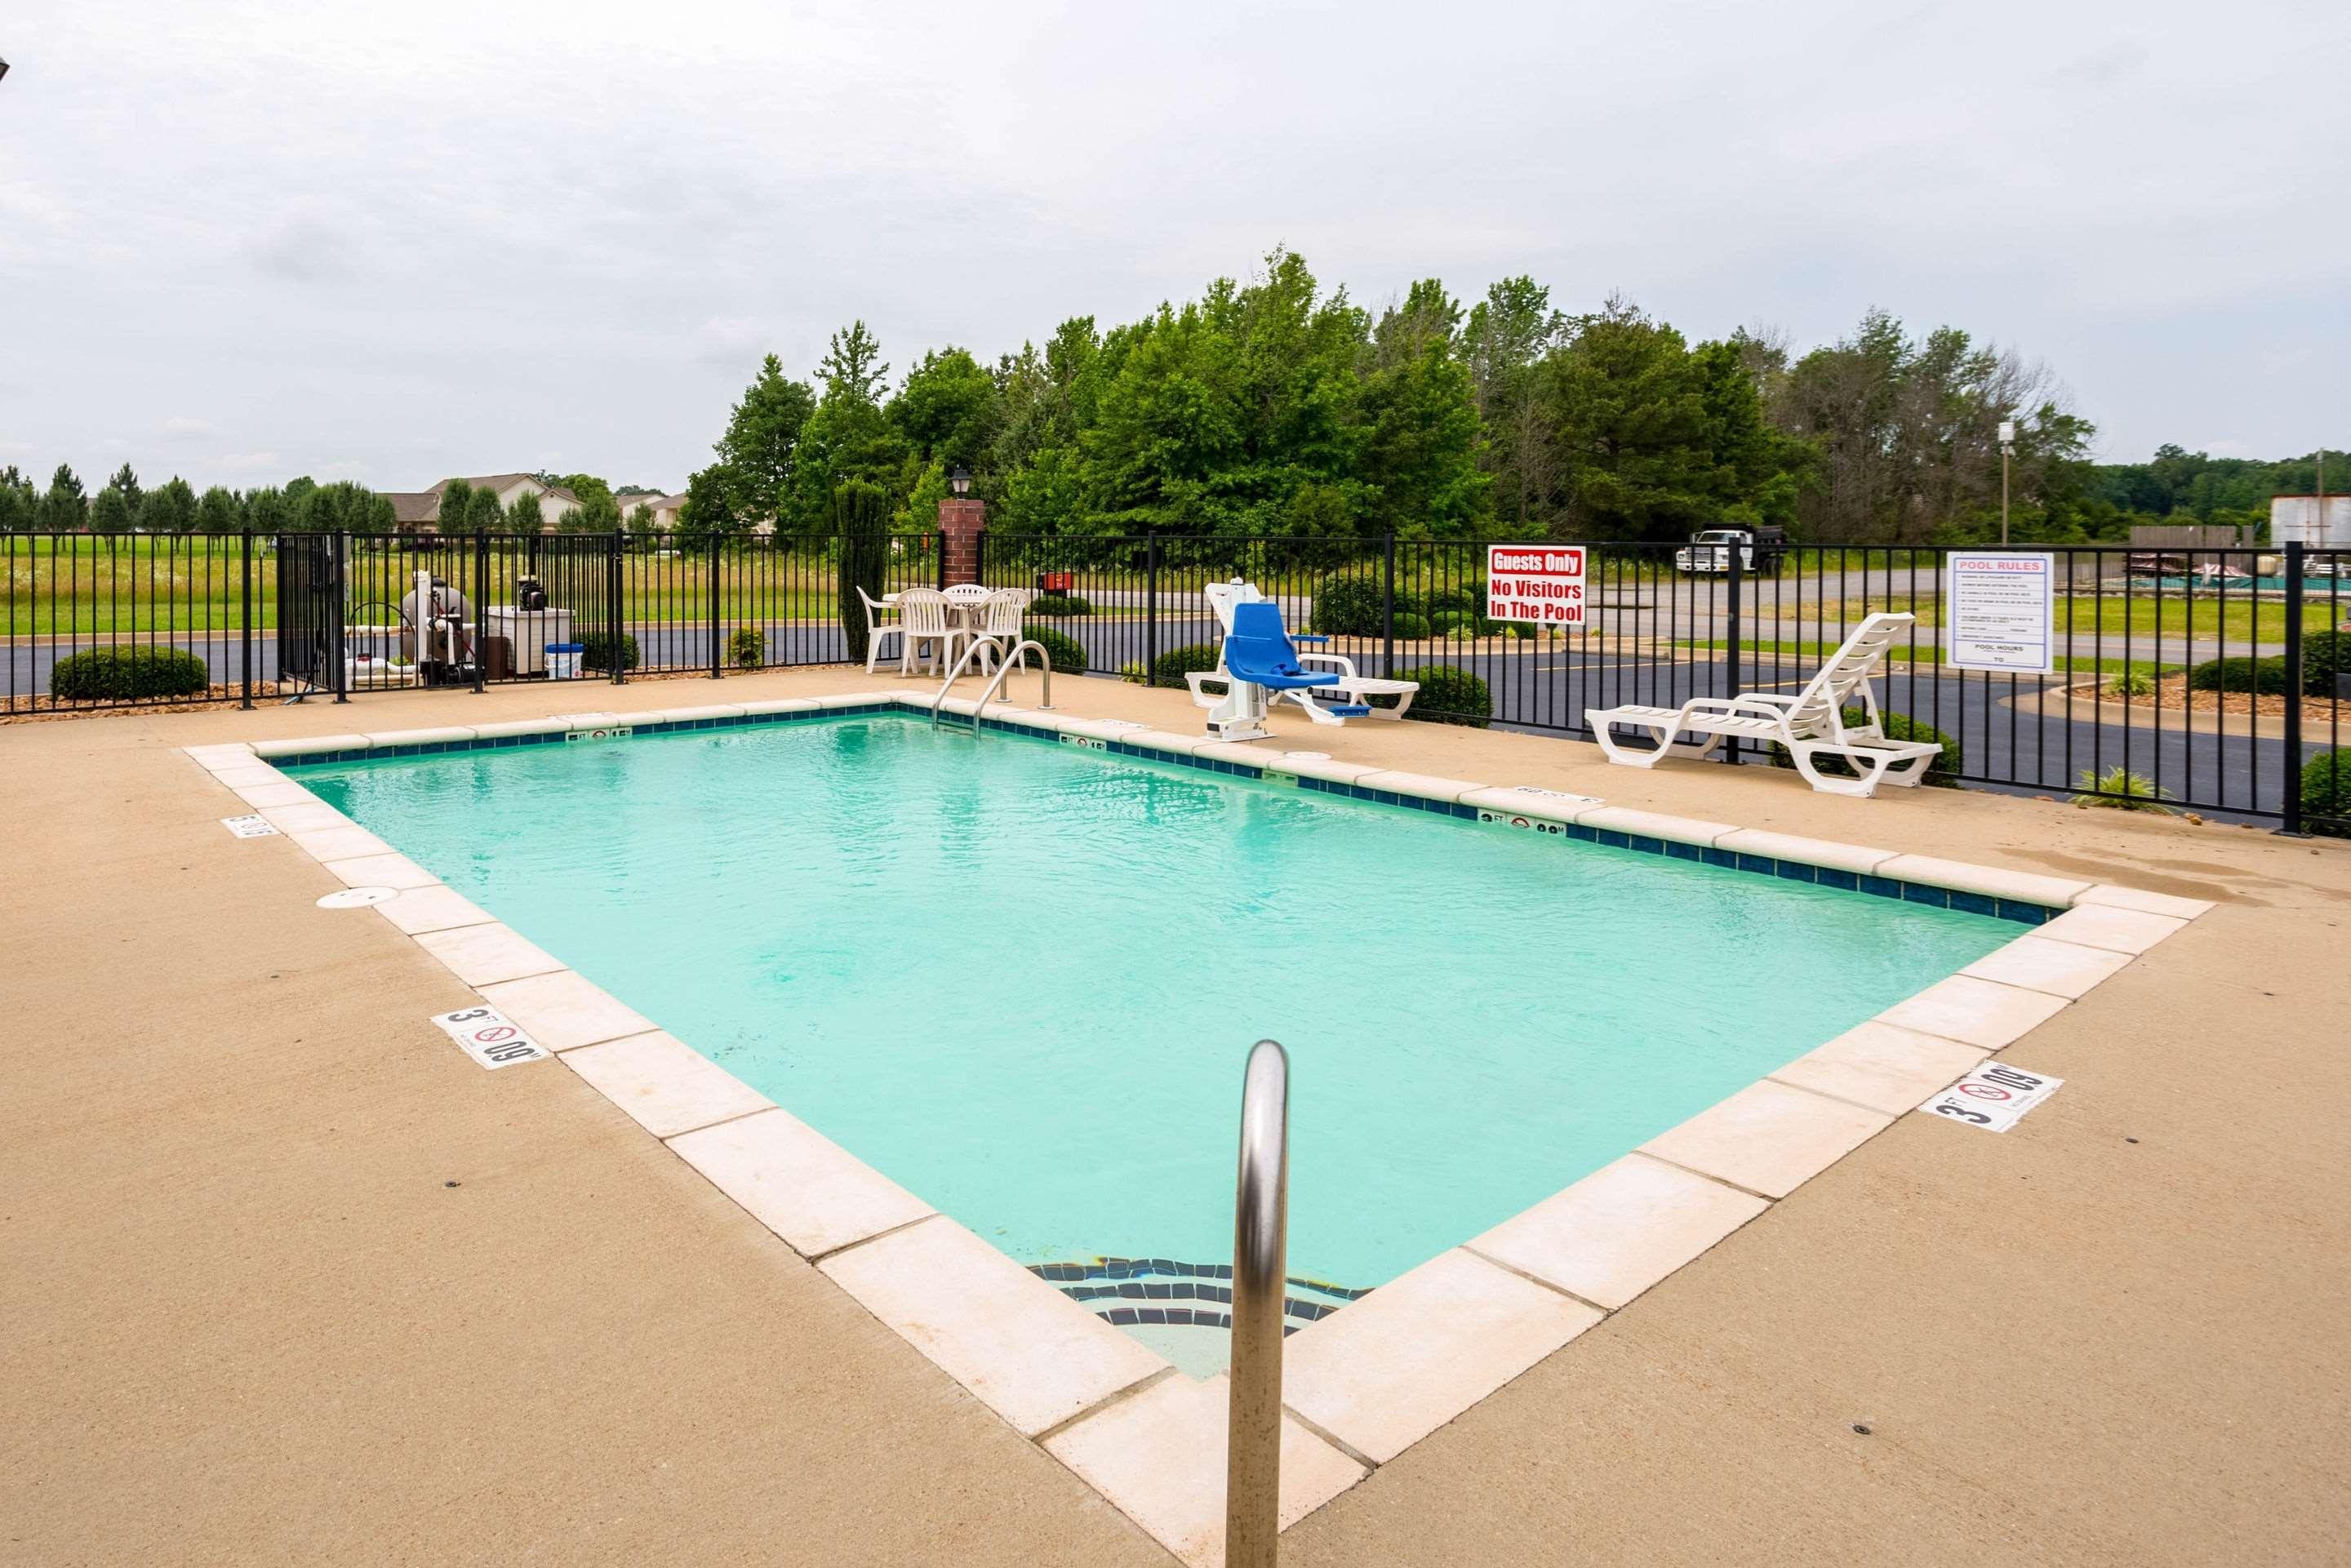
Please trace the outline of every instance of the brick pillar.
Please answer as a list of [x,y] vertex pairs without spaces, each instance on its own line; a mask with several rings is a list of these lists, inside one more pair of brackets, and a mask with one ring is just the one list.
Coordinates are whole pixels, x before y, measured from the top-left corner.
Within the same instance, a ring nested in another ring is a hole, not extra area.
[[950,583],[974,583],[980,580],[979,536],[984,527],[985,502],[977,498],[946,497],[938,502],[938,527],[944,538],[946,581]]

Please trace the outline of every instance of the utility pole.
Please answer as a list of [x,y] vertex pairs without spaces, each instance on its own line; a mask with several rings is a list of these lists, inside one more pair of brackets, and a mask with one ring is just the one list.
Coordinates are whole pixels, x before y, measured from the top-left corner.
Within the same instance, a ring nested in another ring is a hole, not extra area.
[[2016,428],[2013,420],[2003,420],[1999,424],[1998,434],[2002,455],[2002,497],[2001,542],[2004,549],[2010,544],[2010,472]]

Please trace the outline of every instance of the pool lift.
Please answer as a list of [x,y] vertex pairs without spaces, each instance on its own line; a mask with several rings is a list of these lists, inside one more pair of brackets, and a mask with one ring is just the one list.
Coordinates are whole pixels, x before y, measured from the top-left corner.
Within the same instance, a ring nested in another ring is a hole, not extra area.
[[1265,725],[1272,702],[1284,696],[1295,699],[1322,723],[1369,716],[1373,709],[1364,703],[1318,705],[1307,695],[1314,689],[1342,686],[1346,679],[1338,670],[1304,670],[1277,604],[1268,600],[1237,601],[1231,607],[1230,630],[1223,640],[1222,669],[1207,678],[1225,680],[1227,692],[1210,709],[1206,726],[1222,741],[1239,741],[1271,737]]

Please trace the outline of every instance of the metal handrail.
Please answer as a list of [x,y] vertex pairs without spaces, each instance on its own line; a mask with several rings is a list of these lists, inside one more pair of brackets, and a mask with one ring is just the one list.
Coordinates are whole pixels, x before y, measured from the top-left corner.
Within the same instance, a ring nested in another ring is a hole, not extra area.
[[1273,1568],[1278,1546],[1288,1166],[1287,1113],[1289,1060],[1281,1045],[1267,1039],[1253,1046],[1245,1067],[1235,1214],[1235,1241],[1232,1280],[1226,1554],[1227,1568]]
[[[1034,650],[1039,657],[1042,685],[1040,708],[1050,710],[1050,654],[1037,642],[1023,637],[1013,644],[977,704],[972,716],[974,730],[977,732],[979,716],[988,701],[996,695],[1018,663],[1024,651]],[[931,724],[936,727],[946,698],[955,683],[960,679],[972,657],[987,640],[976,638],[966,649],[931,704]]]

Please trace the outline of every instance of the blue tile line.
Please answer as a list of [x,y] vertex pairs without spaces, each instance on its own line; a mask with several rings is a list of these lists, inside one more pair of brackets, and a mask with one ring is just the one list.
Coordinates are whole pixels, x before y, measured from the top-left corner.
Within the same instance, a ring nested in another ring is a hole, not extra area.
[[[1973,914],[2029,925],[2042,925],[2064,911],[2035,904],[1802,862],[1571,823],[1562,823],[1562,839],[1705,863],[1715,867]],[[280,768],[563,743],[567,732],[558,731],[300,754],[265,759]],[[635,737],[890,714],[916,717],[899,704],[888,703],[623,725]],[[1299,788],[1357,800],[1476,821],[1479,810],[1468,805],[1301,775]],[[1113,755],[1249,779],[1262,779],[1265,769],[1251,764],[1174,753],[1111,739],[1106,749]],[[1062,732],[1018,721],[941,713],[942,721],[1058,744]]]

